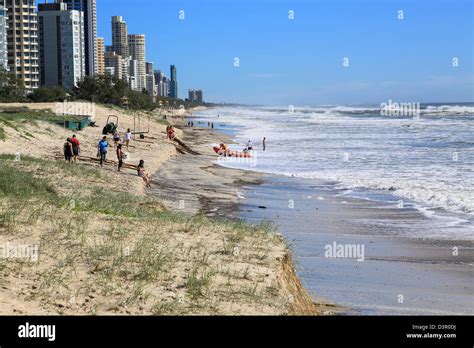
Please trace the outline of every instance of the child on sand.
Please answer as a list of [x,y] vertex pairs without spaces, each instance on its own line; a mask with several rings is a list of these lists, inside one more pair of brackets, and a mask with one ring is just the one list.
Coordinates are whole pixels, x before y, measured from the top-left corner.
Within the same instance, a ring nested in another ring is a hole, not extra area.
[[142,177],[144,181],[147,188],[151,188],[150,179],[144,168],[144,160],[140,160],[140,161],[137,167],[137,172],[138,176]]

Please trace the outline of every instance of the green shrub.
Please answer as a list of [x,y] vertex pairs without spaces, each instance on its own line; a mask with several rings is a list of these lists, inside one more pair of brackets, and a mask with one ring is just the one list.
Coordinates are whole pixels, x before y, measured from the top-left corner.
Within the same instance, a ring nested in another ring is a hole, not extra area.
[[66,90],[61,87],[57,86],[58,87],[44,87],[36,89],[27,97],[33,102],[61,102],[67,99],[67,94]]

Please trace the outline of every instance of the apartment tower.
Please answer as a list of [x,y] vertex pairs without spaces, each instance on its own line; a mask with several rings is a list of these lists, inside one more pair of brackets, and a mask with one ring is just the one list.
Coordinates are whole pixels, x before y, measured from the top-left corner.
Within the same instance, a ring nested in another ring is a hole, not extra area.
[[3,2],[0,2],[0,70],[7,70],[8,68],[8,61],[7,40],[7,11],[5,7],[3,6]]
[[126,22],[123,20],[122,16],[113,16],[112,19],[112,49],[119,55],[123,57],[130,57],[128,38],[128,31]]
[[7,26],[8,24],[7,35],[8,68],[16,77],[22,80],[27,91],[31,91],[39,87],[39,58],[38,35],[38,22],[36,10],[35,0],[6,0],[6,7],[8,15]]
[[97,74],[100,75],[104,75],[105,73],[105,66],[104,55],[105,51],[104,42],[104,38],[100,37],[98,38],[97,39]]
[[86,75],[90,76],[98,73],[98,58],[97,35],[97,19],[96,0],[59,0],[67,4],[67,10],[73,10],[82,11],[84,16],[84,23],[85,53]]
[[170,84],[169,89],[170,87],[169,93],[171,98],[177,99],[178,97],[178,89],[177,72],[176,67],[173,65],[171,65],[170,68]]
[[130,54],[133,60],[136,60],[138,65],[136,74],[138,79],[137,84],[137,88],[140,90],[146,89],[146,71],[147,73],[146,64],[146,55],[145,34],[132,34],[128,35],[128,39]]
[[41,86],[55,86],[59,85],[69,90],[76,86],[79,81],[85,76],[85,60],[84,19],[84,15],[82,11],[72,10],[68,10],[67,4],[59,2],[50,4],[39,4],[39,11],[40,42],[41,78]]

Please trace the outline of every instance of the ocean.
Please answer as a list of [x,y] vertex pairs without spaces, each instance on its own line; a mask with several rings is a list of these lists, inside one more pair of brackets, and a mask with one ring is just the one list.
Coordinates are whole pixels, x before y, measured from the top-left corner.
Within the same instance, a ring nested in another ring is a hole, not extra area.
[[[301,179],[326,181],[338,196],[378,202],[405,209],[414,208],[433,221],[435,228],[418,230],[412,229],[404,231],[406,237],[472,241],[474,237],[474,103],[420,105],[407,110],[391,106],[382,109],[376,106],[349,106],[265,107],[226,107],[210,109],[193,114],[204,123],[213,122],[216,129],[232,134],[236,144],[230,145],[233,149],[242,150],[250,139],[254,143],[254,160],[218,160],[219,164],[230,167]],[[262,138],[267,137],[267,150],[262,152]]]

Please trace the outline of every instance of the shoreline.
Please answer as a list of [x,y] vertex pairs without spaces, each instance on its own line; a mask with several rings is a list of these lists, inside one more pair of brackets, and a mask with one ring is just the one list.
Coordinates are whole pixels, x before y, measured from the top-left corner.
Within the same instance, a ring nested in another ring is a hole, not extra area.
[[[99,127],[76,132],[81,142],[81,161],[74,165],[59,161],[63,140],[73,132],[41,121],[21,122],[7,126],[0,157],[2,168],[14,183],[0,183],[9,188],[0,203],[0,216],[11,216],[11,222],[5,225],[0,222],[0,245],[39,245],[40,257],[34,262],[25,262],[21,259],[0,259],[2,286],[0,293],[0,310],[1,314],[94,315],[135,315],[198,314],[217,315],[333,315],[332,309],[313,302],[295,274],[293,262],[283,239],[267,226],[251,226],[227,219],[239,200],[231,198],[243,183],[258,183],[260,179],[242,180],[237,172],[223,175],[221,185],[232,190],[221,195],[219,205],[230,203],[226,213],[221,215],[211,213],[213,201],[201,196],[196,203],[205,207],[198,212],[208,211],[208,216],[169,212],[161,201],[149,196],[141,180],[133,170],[116,171],[116,166],[109,162],[102,168],[86,159],[95,156],[96,143],[101,136],[101,128],[110,114],[118,114],[120,131],[133,126],[135,113],[97,105],[96,121]],[[158,173],[175,160],[188,155],[179,155],[175,144],[165,139],[165,123],[154,118],[144,139],[133,139],[128,163],[135,164],[140,159],[145,159],[145,169],[150,173]],[[174,175],[176,181],[184,181],[195,192],[200,173],[188,171],[189,180],[182,180],[183,168]],[[53,109],[54,103],[2,105],[0,108],[24,106],[29,109],[42,110]],[[221,177],[220,169],[213,165],[201,169],[216,177]],[[21,206],[31,207],[34,201],[40,212],[21,210]],[[18,144],[22,144],[20,161],[14,160]],[[37,182],[27,192],[21,188],[29,182]],[[182,118],[181,114],[167,117],[176,121]],[[195,138],[206,141],[201,133]],[[180,138],[183,133],[177,129],[176,134]],[[111,147],[109,158],[115,157]]]
[[[265,181],[256,186],[249,184],[242,192],[241,218],[254,223],[264,220],[273,221],[295,249],[295,262],[300,266],[298,274],[308,290],[315,296],[322,296],[327,300],[347,308],[346,315],[443,314],[464,315],[474,313],[474,307],[465,305],[470,301],[469,293],[472,289],[472,274],[471,270],[473,249],[470,241],[442,238],[448,235],[452,227],[447,222],[439,238],[423,238],[429,230],[441,228],[438,221],[430,219],[417,209],[415,204],[407,204],[400,209],[397,204],[342,195],[344,190],[336,189],[334,183],[309,179],[285,177],[242,169],[248,176],[258,174]],[[350,245],[364,245],[366,253],[364,262],[354,262],[349,259],[327,259],[324,254],[325,246],[335,243]],[[289,200],[294,201],[295,209],[288,209]],[[201,115],[197,117],[205,120],[213,118],[207,115]],[[453,248],[457,249],[459,254],[453,255]],[[355,287],[354,291],[343,291]],[[398,295],[403,297],[399,302]]]
[[[245,186],[258,186],[265,182],[263,174],[259,173],[227,168],[211,162],[218,160],[211,150],[210,143],[231,142],[231,137],[216,130],[197,128],[183,128],[183,137],[187,144],[202,154],[202,156],[180,155],[164,164],[161,168],[153,177],[153,182],[159,186],[147,192],[151,195],[158,195],[168,209],[194,215],[202,215],[213,218],[241,221],[242,192]],[[285,287],[289,287],[293,293],[292,297],[301,299],[300,309],[296,310],[295,314],[308,314],[308,309],[314,305],[316,310],[312,313],[328,315],[344,312],[343,308],[324,300],[315,294],[309,296],[296,273],[293,257],[287,249],[280,265],[279,282]]]
[[[300,266],[298,275],[309,291],[347,308],[346,315],[471,315],[474,308],[468,305],[472,287],[472,244],[468,241],[429,240],[420,238],[410,238],[401,234],[408,224],[416,228],[431,228],[430,220],[414,209],[401,209],[385,204],[344,197],[337,197],[337,192],[327,183],[271,176],[267,176],[268,181],[256,190],[246,190],[247,199],[242,207],[242,214],[246,220],[251,222],[267,219],[274,221],[295,250],[295,261]],[[365,249],[363,263],[354,258],[327,258],[325,254],[326,247],[334,243],[348,245],[363,245]],[[294,210],[288,209],[288,198],[296,201]],[[261,210],[256,207],[267,201],[267,209]],[[453,247],[459,248],[459,256],[452,255]],[[298,227],[290,222],[295,220],[294,214],[298,215]],[[403,295],[400,303],[398,295]]]

